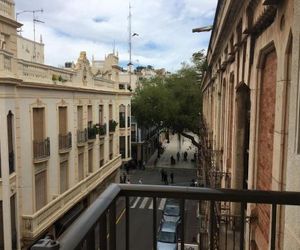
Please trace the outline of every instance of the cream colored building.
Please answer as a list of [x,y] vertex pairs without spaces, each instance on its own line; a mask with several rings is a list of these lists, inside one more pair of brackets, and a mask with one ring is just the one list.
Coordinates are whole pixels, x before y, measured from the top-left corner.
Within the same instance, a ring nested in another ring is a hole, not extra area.
[[[249,0],[245,1],[225,0],[219,0],[207,57],[209,68],[203,83],[203,110],[214,152],[214,171],[231,176],[222,182],[222,186],[240,189],[256,189],[263,190],[300,191],[300,159],[299,84],[300,4],[299,0]],[[277,218],[277,236],[276,249],[300,249],[300,228],[299,224],[300,212],[299,207],[278,207]],[[248,223],[247,244],[251,245],[251,249],[270,249],[270,207],[252,204],[247,207],[247,215],[253,218],[250,233]],[[231,214],[239,215],[239,206],[231,205]]]
[[[74,67],[62,69],[19,58],[17,28],[21,26],[14,18],[14,2],[10,0],[0,0],[0,36],[1,40],[0,59],[0,153],[1,157],[0,186],[0,249],[10,250],[24,248],[46,233],[50,233],[55,237],[62,233],[71,221],[75,219],[111,182],[119,181],[119,168],[122,162],[120,151],[120,141],[124,152],[124,158],[130,159],[130,118],[130,104],[131,92],[125,89],[120,91],[117,73],[110,79],[94,73],[85,52],[81,52],[79,57]],[[127,122],[120,128],[120,112]],[[115,55],[112,69],[118,64],[118,59]]]

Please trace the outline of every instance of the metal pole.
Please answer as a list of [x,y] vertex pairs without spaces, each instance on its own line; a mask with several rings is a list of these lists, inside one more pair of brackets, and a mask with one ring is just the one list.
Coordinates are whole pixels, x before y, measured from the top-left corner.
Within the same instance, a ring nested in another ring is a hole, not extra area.
[[185,240],[184,238],[185,234],[184,236],[185,230],[184,231],[185,223],[184,217],[185,213],[185,200],[183,199],[182,198],[180,206],[181,210],[180,208],[181,218],[181,250],[184,250],[184,244]]
[[157,250],[157,201],[156,197],[153,197],[153,250]]
[[99,234],[100,249],[103,250],[107,250],[107,215],[105,211],[101,216],[99,222],[99,230],[100,236]]
[[109,210],[109,249],[112,250],[116,250],[116,200],[114,199],[111,204]]
[[276,204],[272,204],[272,219],[271,224],[272,222],[271,231],[271,250],[275,250],[276,240],[276,222],[277,210],[277,206]]
[[130,226],[129,222],[130,218],[129,213],[130,206],[129,205],[130,201],[129,203],[129,198],[127,195],[125,198],[125,202],[126,208],[125,213],[126,229],[126,250],[130,250],[129,246],[130,244]]

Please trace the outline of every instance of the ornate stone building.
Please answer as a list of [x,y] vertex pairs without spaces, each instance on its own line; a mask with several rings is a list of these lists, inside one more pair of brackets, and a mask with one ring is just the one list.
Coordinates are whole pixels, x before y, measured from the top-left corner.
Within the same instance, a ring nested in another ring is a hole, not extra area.
[[[214,170],[230,178],[223,178],[220,185],[238,189],[278,190],[283,191],[300,191],[300,158],[299,85],[300,1],[292,0],[219,0],[207,56],[209,68],[205,76],[203,84],[203,110],[206,123],[209,129],[209,135],[214,155]],[[300,249],[300,228],[299,224],[300,212],[299,208],[293,207],[278,207],[277,218],[277,241],[276,245],[278,249]],[[247,225],[248,236],[247,243],[253,249],[269,249],[270,239],[270,206],[252,204],[247,207],[247,215],[252,218],[251,223]],[[231,205],[230,212],[235,215],[239,215],[240,206]]]
[[[93,72],[94,68],[90,64],[85,52],[81,52],[76,64],[67,64],[65,68],[57,68],[39,63],[34,60],[29,61],[18,58],[18,46],[16,29],[22,25],[14,20],[14,2],[10,0],[0,0],[0,149],[0,249],[19,249],[27,247],[40,237],[48,233],[55,237],[59,236],[80,213],[112,182],[119,181],[119,168],[122,162],[122,158],[119,150],[120,137],[128,138],[124,144],[124,158],[130,159],[130,117],[130,104],[131,92],[126,89],[119,89],[119,78],[118,58],[115,54],[108,57],[115,59],[108,65],[110,77],[101,73]],[[121,124],[120,111],[124,112],[124,118],[127,122]],[[30,41],[26,40],[26,45],[30,46]],[[40,51],[43,55],[43,45]]]

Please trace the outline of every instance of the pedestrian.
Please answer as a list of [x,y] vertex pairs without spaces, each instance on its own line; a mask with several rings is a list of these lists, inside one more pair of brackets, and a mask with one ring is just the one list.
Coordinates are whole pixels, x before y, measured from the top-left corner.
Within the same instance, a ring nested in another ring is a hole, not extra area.
[[141,184],[142,184],[142,178],[139,178],[139,179],[138,183]]
[[143,165],[142,166],[143,170],[145,170],[146,163],[147,162],[143,161]]
[[126,171],[126,173],[129,174],[129,165],[127,164],[125,165]]
[[161,180],[163,183],[164,179],[164,170],[162,168],[160,172],[161,174]]
[[165,172],[165,176],[164,181],[165,181],[165,185],[168,185],[168,174],[169,173]]
[[181,153],[177,152],[177,159],[178,163],[180,159],[180,154]]
[[125,173],[123,173],[123,182],[121,183],[126,183],[126,180],[127,178]]
[[184,155],[184,161],[187,161],[188,154],[185,150]]
[[127,183],[126,181],[127,184],[131,184],[130,179],[127,179]]
[[174,182],[174,173],[172,172],[171,171],[170,176],[171,184],[175,183]]

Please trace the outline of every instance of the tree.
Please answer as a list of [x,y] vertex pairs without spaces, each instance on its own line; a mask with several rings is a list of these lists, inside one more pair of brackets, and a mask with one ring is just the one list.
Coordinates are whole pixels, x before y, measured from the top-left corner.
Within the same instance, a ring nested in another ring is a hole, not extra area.
[[137,89],[132,100],[132,107],[133,113],[139,124],[147,128],[154,126],[169,129],[190,139],[195,146],[200,147],[195,138],[185,131],[190,131],[198,135],[200,114],[202,102],[201,93],[201,82],[205,66],[206,60],[202,51],[194,54],[192,60],[192,66],[183,62],[181,69],[167,77],[157,77],[142,81],[142,87]]

